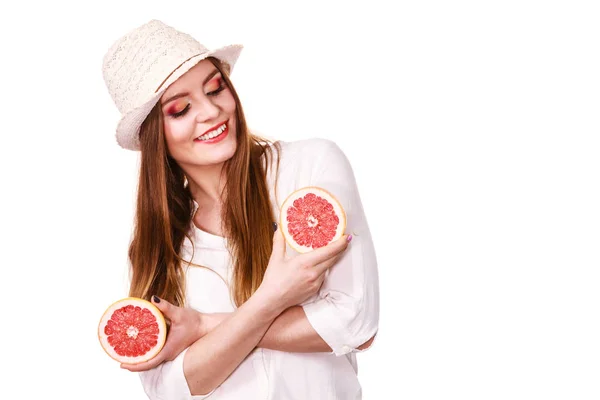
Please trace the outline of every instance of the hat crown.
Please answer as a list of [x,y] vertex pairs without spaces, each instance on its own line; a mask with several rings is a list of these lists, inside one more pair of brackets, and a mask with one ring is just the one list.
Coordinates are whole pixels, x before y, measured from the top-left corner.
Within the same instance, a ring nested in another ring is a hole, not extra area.
[[183,63],[194,56],[208,52],[207,48],[189,35],[179,31],[157,20],[152,20],[121,38],[113,44],[106,54],[103,60],[103,76],[109,92],[119,111],[124,114],[155,95],[162,83]]

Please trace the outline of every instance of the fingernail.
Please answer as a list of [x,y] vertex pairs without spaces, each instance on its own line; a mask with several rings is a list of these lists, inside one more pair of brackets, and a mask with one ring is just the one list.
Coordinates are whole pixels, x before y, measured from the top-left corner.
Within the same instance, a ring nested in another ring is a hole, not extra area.
[[277,231],[278,225],[276,222],[273,222],[273,228],[274,232]]
[[350,235],[347,237],[347,242],[351,242],[351,241],[353,237],[354,236]]
[[160,299],[155,295],[154,294],[152,298],[153,302],[158,303],[160,303]]

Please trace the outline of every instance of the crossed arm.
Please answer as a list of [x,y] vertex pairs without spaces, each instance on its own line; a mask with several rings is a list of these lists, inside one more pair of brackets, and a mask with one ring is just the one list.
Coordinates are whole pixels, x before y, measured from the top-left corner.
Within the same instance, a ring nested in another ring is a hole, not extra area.
[[[267,330],[265,334],[256,347],[287,352],[332,352],[331,348],[315,330],[310,323],[302,306],[295,306],[289,308],[277,317]],[[215,314],[207,314],[208,324],[212,329],[228,317],[232,313],[219,313]],[[373,343],[374,335],[367,341],[356,348],[359,350],[365,350]]]
[[[172,361],[184,350],[183,368],[185,383],[179,375],[180,385],[158,385],[157,390],[170,390],[183,384],[189,388],[191,396],[208,394],[221,384],[255,347],[259,347],[288,352],[331,352],[332,349],[312,325],[303,306],[287,306],[285,300],[282,306],[277,306],[280,293],[260,288],[250,299],[235,311],[230,313],[204,314],[189,308],[176,307],[163,300],[154,303],[172,323],[166,345],[158,356],[146,363],[135,365],[122,365],[132,371],[145,371],[155,368],[165,361]],[[320,253],[329,253],[320,260],[310,264],[318,264],[314,267],[301,267],[289,265],[281,270],[300,268],[297,273],[305,272],[314,277],[315,283],[311,283],[312,278],[302,279],[307,287],[321,286],[324,272],[338,260],[336,255],[347,246],[344,238],[328,248],[323,248]],[[357,349],[363,349],[369,346],[373,340],[374,336],[359,345]],[[155,370],[151,379],[160,379],[161,371]],[[162,393],[162,397],[171,398],[169,393]],[[318,303],[324,303],[327,299],[319,299]],[[277,241],[284,241],[280,234]],[[271,284],[271,288],[279,286]]]
[[[332,350],[311,325],[302,307],[296,306],[287,309],[272,321],[270,317],[250,301],[244,305],[246,309],[237,314],[223,316],[218,328],[213,331],[215,335],[207,334],[204,340],[197,341],[189,349],[184,359],[184,371],[191,394],[201,394],[208,393],[218,387],[243,360],[253,348],[259,347],[288,352],[331,352]],[[357,348],[362,350],[366,348],[373,342],[374,336]],[[205,374],[210,365],[211,374]]]

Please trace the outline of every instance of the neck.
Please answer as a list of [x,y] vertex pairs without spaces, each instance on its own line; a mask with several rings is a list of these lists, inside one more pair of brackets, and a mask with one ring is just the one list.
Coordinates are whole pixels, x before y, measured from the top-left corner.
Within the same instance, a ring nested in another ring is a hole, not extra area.
[[190,189],[193,198],[199,205],[208,204],[220,204],[222,200],[222,196],[226,182],[226,177],[224,173],[224,163],[218,165],[204,166],[200,168],[185,170],[186,175],[189,181]]

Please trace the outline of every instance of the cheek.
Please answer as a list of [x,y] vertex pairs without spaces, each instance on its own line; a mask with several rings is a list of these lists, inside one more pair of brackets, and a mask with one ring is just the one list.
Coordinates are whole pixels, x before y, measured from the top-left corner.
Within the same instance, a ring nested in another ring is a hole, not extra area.
[[219,99],[220,105],[220,106],[223,110],[229,114],[233,115],[235,113],[236,107],[235,100],[233,96],[229,90],[228,90],[223,93],[223,96]]
[[164,126],[165,140],[170,154],[177,154],[177,147],[186,141],[189,137],[189,128],[186,127],[186,124],[176,122],[178,121],[169,122],[165,121]]

